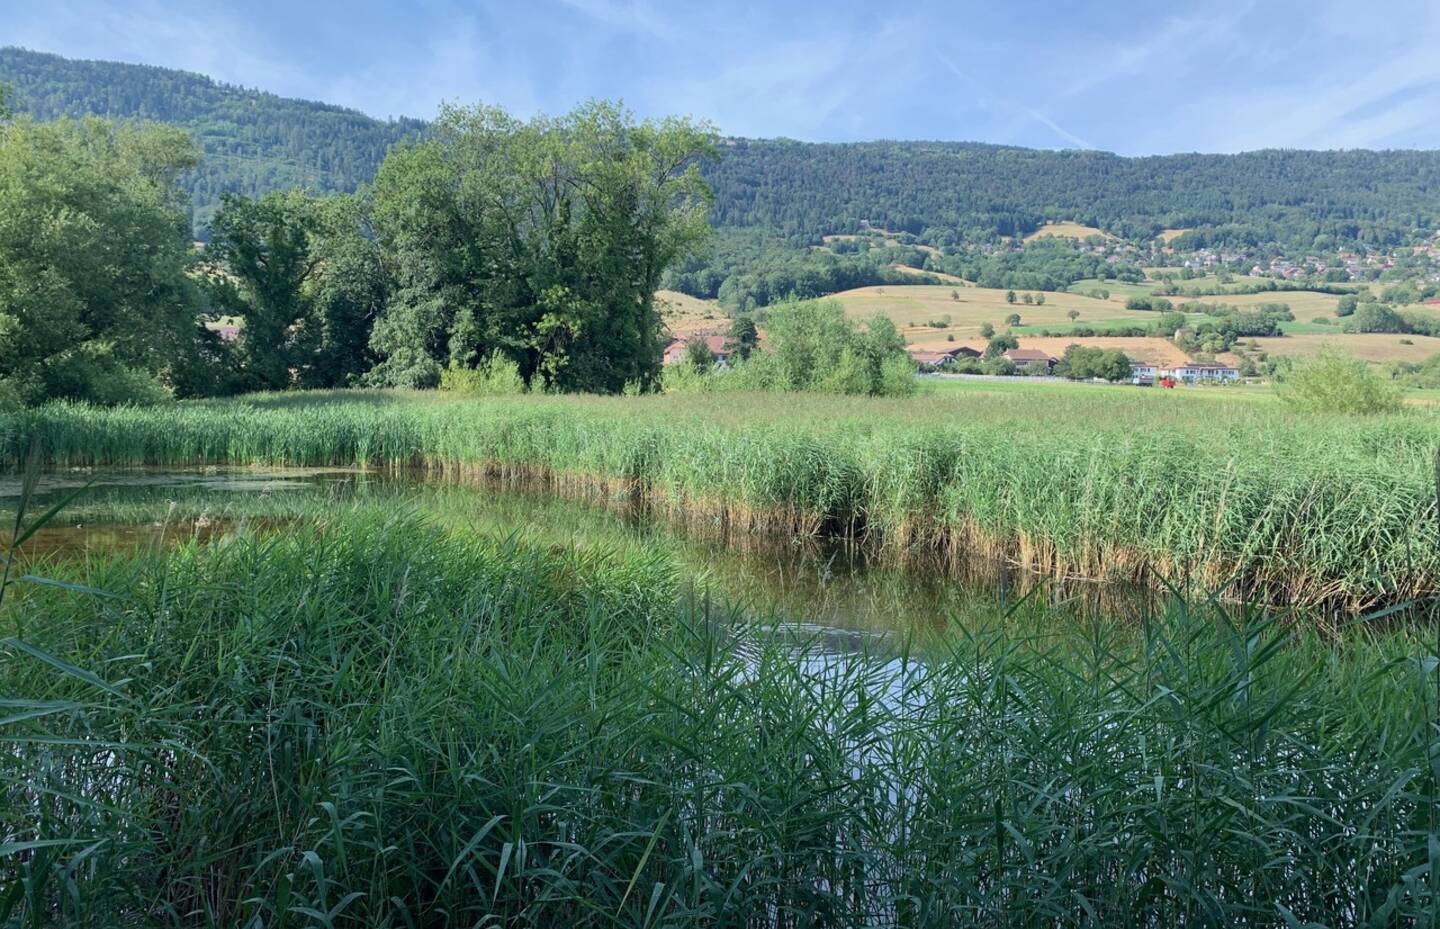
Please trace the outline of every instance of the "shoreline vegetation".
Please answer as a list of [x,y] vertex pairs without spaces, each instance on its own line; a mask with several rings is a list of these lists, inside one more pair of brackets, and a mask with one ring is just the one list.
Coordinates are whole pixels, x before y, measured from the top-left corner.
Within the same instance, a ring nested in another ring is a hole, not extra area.
[[1319,632],[1181,599],[1134,624],[1055,624],[1042,604],[1022,602],[990,624],[951,625],[926,638],[831,651],[817,635],[737,618],[678,595],[675,572],[664,556],[569,549],[443,530],[383,508],[356,508],[284,536],[246,531],[204,544],[56,564],[57,583],[14,585],[0,613],[0,676],[8,750],[0,754],[1,924],[105,925],[554,926],[1197,925],[1410,924],[1440,904],[1426,875],[1440,794],[1432,762],[1435,671],[1418,658],[1434,648],[1411,630],[1352,628],[1342,649]]
[[1440,569],[1434,455],[1440,423],[1422,414],[1354,418],[1292,414],[1274,405],[1175,400],[1138,392],[1073,399],[1050,392],[982,392],[900,400],[774,393],[610,398],[536,395],[474,399],[396,390],[269,395],[141,408],[54,404],[0,419],[0,463],[18,468],[33,435],[51,467],[332,466],[421,470],[504,479],[570,493],[625,499],[672,519],[727,531],[851,536],[883,549],[1000,558],[1051,577],[1179,582],[1280,606],[1356,610],[1432,595]]

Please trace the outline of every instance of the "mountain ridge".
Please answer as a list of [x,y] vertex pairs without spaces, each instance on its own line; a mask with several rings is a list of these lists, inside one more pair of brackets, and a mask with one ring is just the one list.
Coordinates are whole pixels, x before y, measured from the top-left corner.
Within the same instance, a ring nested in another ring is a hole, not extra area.
[[[1264,149],[1243,153],[1127,156],[1087,150],[1046,150],[983,142],[880,140],[868,142],[806,142],[790,139],[726,138],[720,160],[703,168],[715,192],[714,225],[723,230],[763,235],[796,249],[818,244],[823,235],[856,232],[864,222],[938,247],[1028,235],[1049,221],[1075,221],[1139,242],[1167,230],[1189,230],[1170,244],[1177,248],[1269,245],[1291,250],[1360,246],[1391,247],[1431,235],[1440,224],[1440,152],[1428,150],[1336,150]],[[392,144],[424,134],[427,121],[408,117],[384,120],[347,108],[217,81],[207,75],[156,66],[70,58],[8,46],[0,49],[0,81],[15,89],[18,109],[40,119],[88,114],[173,123],[193,133],[206,159],[184,182],[193,199],[195,225],[203,230],[224,192],[256,196],[277,188],[304,187],[323,193],[350,191],[369,181]]]

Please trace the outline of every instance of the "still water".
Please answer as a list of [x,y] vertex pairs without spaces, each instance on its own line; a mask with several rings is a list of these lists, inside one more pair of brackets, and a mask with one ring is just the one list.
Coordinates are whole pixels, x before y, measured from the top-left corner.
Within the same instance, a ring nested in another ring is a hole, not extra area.
[[[578,500],[489,482],[332,469],[208,469],[200,470],[73,472],[44,475],[26,509],[30,519],[78,490],[57,517],[24,545],[29,557],[60,558],[111,551],[129,552],[194,539],[204,540],[243,528],[284,532],[287,526],[350,506],[376,504],[410,511],[449,529],[505,536],[514,533],[539,543],[659,549],[674,558],[695,594],[753,615],[802,620],[806,628],[837,633],[842,640],[867,633],[893,634],[1003,613],[1024,597],[1050,612],[1079,617],[1131,615],[1156,606],[1154,593],[1110,584],[1057,585],[993,562],[961,564],[917,557],[900,564],[856,543],[836,540],[801,540],[680,527],[619,502],[596,499]],[[7,536],[23,490],[19,477],[0,479],[0,531]]]

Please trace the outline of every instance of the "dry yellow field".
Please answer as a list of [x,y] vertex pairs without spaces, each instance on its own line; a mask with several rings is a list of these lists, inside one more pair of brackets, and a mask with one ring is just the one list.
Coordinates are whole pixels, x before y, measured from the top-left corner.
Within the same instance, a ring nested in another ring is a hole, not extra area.
[[[823,245],[817,247],[824,247],[834,242],[840,241],[851,242],[863,240],[871,241],[872,246],[883,247],[900,247],[904,245],[894,233],[876,230],[869,235],[851,234],[829,234],[821,237]],[[910,246],[928,254],[939,256],[943,254],[939,248],[930,245],[917,243]]]
[[[943,340],[946,333],[954,333],[958,339],[978,338],[980,325],[988,322],[999,330],[1005,328],[1004,320],[1012,313],[1020,314],[1022,325],[1069,326],[1068,310],[1079,310],[1079,323],[1131,318],[1144,326],[1156,319],[1154,312],[1125,310],[1121,299],[1101,300],[1076,294],[1045,292],[1045,305],[1009,304],[1005,298],[1006,290],[928,285],[861,287],[835,295],[844,305],[849,316],[864,317],[880,313],[891,319],[912,342]],[[950,316],[950,326],[940,331],[925,324],[946,316]],[[952,299],[952,291],[958,293],[959,299]]]
[[1107,239],[1114,239],[1111,235],[1095,227],[1072,222],[1061,222],[1059,223],[1048,223],[1035,232],[1025,237],[1024,241],[1028,243],[1047,236],[1054,236],[1063,238],[1084,239],[1091,236],[1100,236]]
[[1247,307],[1270,303],[1288,304],[1297,321],[1309,321],[1316,316],[1327,316],[1334,319],[1334,312],[1339,300],[1339,296],[1308,291],[1289,291],[1252,294],[1193,297],[1176,296],[1168,298],[1176,303],[1191,302],[1222,304],[1240,307]]
[[[1307,334],[1255,339],[1261,349],[1274,356],[1306,357],[1317,353],[1323,345],[1329,344],[1339,350],[1366,361],[1377,363],[1396,361],[1420,362],[1440,352],[1440,338],[1412,335],[1406,336],[1376,333],[1354,334],[1337,333],[1333,334]],[[1400,339],[1407,339],[1411,344],[1402,344]]]
[[1181,228],[1163,229],[1158,237],[1167,245],[1180,236],[1189,230]]
[[[1077,343],[1088,348],[1119,349],[1132,360],[1161,366],[1182,365],[1193,359],[1168,340],[1156,337],[1121,337],[1117,336],[1077,338],[1073,337],[1044,337],[1018,336],[1019,348],[1044,351],[1056,358],[1062,357],[1067,347]],[[913,343],[914,348],[933,351],[942,351],[964,345],[982,352],[986,346],[986,339],[957,339],[954,343],[941,338],[928,337]]]
[[951,284],[964,285],[968,283],[962,278],[941,272],[926,271],[899,264],[893,264],[889,266],[894,270],[903,274],[915,276],[928,275]]
[[684,335],[701,330],[729,327],[730,322],[718,301],[706,300],[670,290],[661,290],[656,292],[655,298],[665,324],[671,332],[677,335]]

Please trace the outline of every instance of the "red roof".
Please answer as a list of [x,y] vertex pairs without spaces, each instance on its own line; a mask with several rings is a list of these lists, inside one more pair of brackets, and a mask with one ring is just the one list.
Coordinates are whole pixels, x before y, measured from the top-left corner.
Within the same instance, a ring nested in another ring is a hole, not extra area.
[[663,354],[664,360],[676,360],[683,357],[691,341],[699,341],[704,343],[715,356],[720,357],[727,356],[731,353],[726,347],[730,337],[723,335],[702,335],[697,334],[686,337],[675,337],[666,348]]

